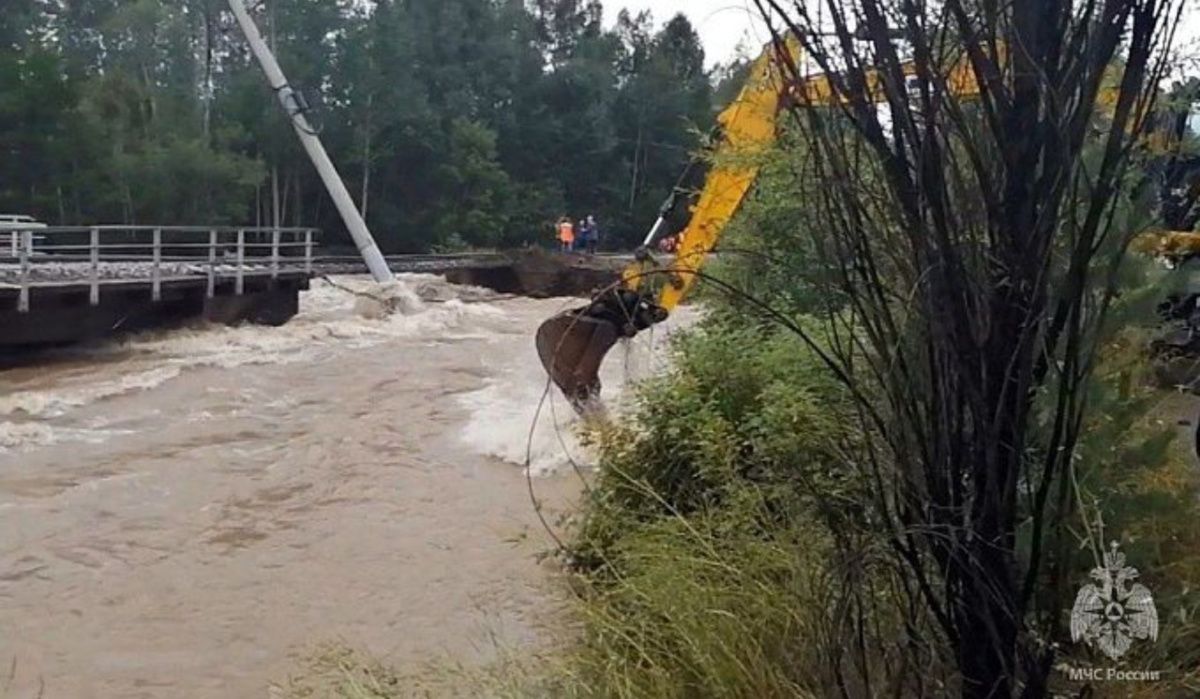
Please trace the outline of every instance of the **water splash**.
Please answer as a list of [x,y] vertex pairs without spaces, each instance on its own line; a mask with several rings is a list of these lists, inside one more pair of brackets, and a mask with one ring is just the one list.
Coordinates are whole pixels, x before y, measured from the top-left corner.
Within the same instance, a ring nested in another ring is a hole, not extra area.
[[[586,427],[556,388],[550,385],[530,340],[528,352],[516,353],[517,361],[489,380],[485,387],[460,397],[460,402],[471,414],[461,433],[461,439],[477,453],[520,466],[528,461],[530,472],[536,476],[550,475],[571,467],[594,468],[597,455],[580,438]],[[665,349],[673,333],[694,323],[698,315],[689,308],[655,330],[616,345],[606,360],[600,374],[604,388],[602,397],[610,420],[618,421],[631,410],[635,387],[642,381],[667,369],[668,359]]]
[[[150,331],[67,351],[72,361],[71,371],[32,368],[16,372],[29,374],[32,387],[0,396],[0,416],[47,421],[67,417],[75,410],[134,393],[153,390],[191,370],[207,367],[229,369],[247,366],[307,362],[340,352],[367,348],[398,339],[472,331],[482,322],[504,316],[503,311],[480,303],[464,303],[459,296],[485,300],[491,292],[473,287],[455,287],[433,275],[403,275],[397,283],[389,285],[386,292],[397,312],[371,317],[356,313],[357,293],[379,287],[368,279],[349,277],[313,281],[312,289],[301,296],[301,312],[289,323],[281,327],[199,324],[179,329]],[[90,440],[99,431],[73,430],[64,425],[21,423],[19,427],[8,427],[0,437],[5,449],[34,448],[64,441]]]

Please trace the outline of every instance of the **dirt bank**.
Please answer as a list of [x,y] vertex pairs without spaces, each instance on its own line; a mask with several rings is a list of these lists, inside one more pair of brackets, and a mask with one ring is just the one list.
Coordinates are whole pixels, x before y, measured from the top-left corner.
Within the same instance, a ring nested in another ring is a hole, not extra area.
[[623,258],[553,253],[537,249],[508,253],[510,266],[481,269],[464,269],[448,271],[446,278],[453,283],[482,286],[504,293],[518,294],[532,298],[573,297],[589,297],[596,291],[616,283],[627,260]]

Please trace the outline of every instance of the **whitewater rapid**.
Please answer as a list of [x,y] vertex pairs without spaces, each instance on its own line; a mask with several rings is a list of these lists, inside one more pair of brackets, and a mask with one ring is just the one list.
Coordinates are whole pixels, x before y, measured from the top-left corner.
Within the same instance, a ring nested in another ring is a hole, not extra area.
[[[372,320],[354,313],[355,297],[340,287],[367,290],[370,280],[353,277],[314,282],[293,322],[281,328],[203,326],[135,335],[118,341],[53,351],[13,362],[0,371],[0,668],[17,667],[10,696],[75,696],[218,697],[258,696],[295,667],[296,657],[312,644],[337,638],[403,665],[439,656],[486,658],[495,644],[522,646],[544,640],[545,610],[555,607],[555,586],[533,559],[550,545],[529,500],[523,467],[528,463],[548,512],[567,512],[580,486],[569,465],[589,466],[595,459],[576,438],[578,423],[562,398],[548,388],[531,339],[539,322],[578,301],[510,298],[428,276],[408,275],[401,280],[425,300],[421,312]],[[663,369],[673,323],[615,349],[604,369],[605,400],[619,412],[633,382]]]
[[[530,338],[537,322],[579,302],[568,299],[534,300],[503,297],[481,288],[451,285],[432,275],[402,275],[399,281],[418,293],[424,302],[421,312],[373,320],[354,313],[355,298],[346,289],[364,292],[373,288],[369,279],[352,277],[315,281],[313,289],[303,295],[300,315],[284,327],[198,325],[188,328],[138,334],[119,341],[44,353],[0,374],[0,459],[62,442],[96,443],[132,434],[128,414],[94,409],[110,399],[149,392],[198,368],[234,369],[264,365],[315,363],[339,355],[352,361],[354,351],[402,340],[478,341],[494,347],[507,338]],[[527,347],[479,358],[489,369],[479,389],[458,398],[472,415],[461,436],[482,454],[522,466],[531,454],[534,474],[551,473],[575,459],[591,463],[573,438],[577,420],[556,390],[550,392],[530,339]],[[619,408],[628,397],[624,389],[632,381],[654,374],[665,366],[664,346],[674,328],[668,326],[615,348],[602,374],[606,402]],[[189,415],[187,419],[205,419],[202,412]],[[533,427],[532,447],[526,437]]]

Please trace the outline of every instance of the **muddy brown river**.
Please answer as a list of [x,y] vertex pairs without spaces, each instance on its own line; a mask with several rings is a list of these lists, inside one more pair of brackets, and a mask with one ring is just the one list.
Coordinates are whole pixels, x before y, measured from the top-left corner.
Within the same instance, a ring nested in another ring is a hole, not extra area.
[[[553,516],[570,507],[580,487],[568,458],[588,464],[561,399],[528,436],[546,382],[531,341],[538,322],[572,302],[498,298],[484,291],[414,276],[404,280],[429,301],[420,313],[370,321],[353,313],[354,297],[319,281],[303,300],[301,314],[285,328],[191,328],[41,355],[0,371],[0,697],[266,697],[318,643],[335,641],[367,651],[403,669],[441,658],[468,664],[486,663],[498,651],[540,647],[553,640],[564,597],[558,579],[536,556],[551,546],[531,507],[523,465],[529,445],[535,487]],[[605,370],[606,400],[619,404],[629,382],[661,370],[669,328],[615,349]],[[340,284],[366,286],[366,280],[346,278]]]

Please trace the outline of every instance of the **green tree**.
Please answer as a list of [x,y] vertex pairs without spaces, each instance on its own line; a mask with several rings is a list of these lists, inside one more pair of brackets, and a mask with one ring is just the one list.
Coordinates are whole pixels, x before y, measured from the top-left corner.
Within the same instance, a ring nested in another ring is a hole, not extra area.
[[[696,34],[682,17],[657,32],[648,15],[606,32],[597,0],[335,0],[265,0],[256,6],[256,19],[289,78],[310,103],[310,117],[382,246],[393,253],[459,245],[511,245],[550,240],[552,222],[562,215],[598,215],[612,242],[636,239],[698,141],[688,129],[711,121],[710,88]],[[54,222],[234,222],[319,226],[330,242],[346,241],[341,222],[222,0],[13,0],[0,18],[0,176],[0,204]]]
[[677,15],[657,34],[650,34],[651,18],[646,12],[634,18],[623,12],[618,22],[618,33],[623,38],[622,86],[614,111],[620,142],[618,152],[623,176],[624,208],[618,216],[625,224],[621,233],[623,243],[631,244],[639,238],[643,228],[655,219],[657,209],[702,143],[698,131],[709,127],[714,117],[712,87],[704,65],[704,52],[694,29],[684,15]]

